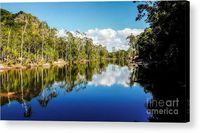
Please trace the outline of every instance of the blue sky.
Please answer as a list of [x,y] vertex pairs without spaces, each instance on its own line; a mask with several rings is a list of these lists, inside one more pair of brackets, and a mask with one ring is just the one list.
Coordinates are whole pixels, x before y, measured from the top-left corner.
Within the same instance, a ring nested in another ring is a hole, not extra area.
[[116,51],[117,50],[122,49],[127,50],[129,47],[126,37],[131,34],[138,35],[149,25],[143,20],[135,22],[135,19],[138,13],[137,8],[138,2],[134,3],[130,1],[127,2],[65,2],[41,3],[5,3],[1,4],[1,8],[7,9],[13,13],[18,13],[16,12],[23,11],[29,13],[43,21],[46,21],[50,27],[59,29],[58,36],[64,36],[66,30],[71,32],[76,31],[85,32],[88,37],[92,38],[95,44],[101,44],[106,47],[108,51],[112,51],[114,47]]
[[88,30],[89,29],[97,28],[101,29],[106,28],[111,28],[115,30],[118,30],[126,28],[136,28],[143,29],[148,26],[144,21],[135,22],[135,18],[137,14],[137,3],[135,3],[128,1],[130,2],[79,2],[55,3],[57,2],[51,3],[5,3],[1,4],[1,7],[15,13],[21,10],[30,13],[35,16],[36,16],[41,20],[46,21],[49,25],[50,27],[54,27],[58,29],[66,29],[70,31],[80,30],[80,31],[84,32]]

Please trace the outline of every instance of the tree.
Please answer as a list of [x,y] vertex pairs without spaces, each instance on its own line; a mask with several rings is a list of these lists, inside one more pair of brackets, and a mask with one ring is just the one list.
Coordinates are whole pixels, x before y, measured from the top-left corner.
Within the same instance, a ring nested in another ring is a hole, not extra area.
[[153,60],[157,62],[164,62],[172,64],[174,63],[178,63],[183,65],[184,67],[184,57],[186,49],[185,45],[184,44],[189,41],[188,40],[188,32],[186,31],[189,31],[188,27],[188,10],[189,10],[187,1],[171,1],[169,2],[158,1],[154,2],[148,2],[141,4],[138,5],[138,15],[136,19],[137,20],[141,20],[144,16],[148,16],[146,18],[146,22],[148,22],[150,26],[149,28],[145,30],[145,33],[141,34],[139,38],[139,44],[142,48],[138,51],[143,51],[143,49],[147,49],[144,51],[147,53],[145,56],[150,55],[151,60]]
[[91,58],[92,44],[93,43],[92,39],[86,38],[85,37],[86,43],[85,48],[87,56],[87,60],[90,60]]
[[21,42],[21,60],[20,58],[21,62],[21,66],[23,63],[23,50],[24,38],[24,34],[25,34],[28,22],[27,18],[25,21],[25,24],[23,28],[22,29]]
[[139,46],[137,42],[137,37],[132,34],[127,37],[127,38],[129,41],[129,45],[131,49],[133,49],[135,55],[133,56],[139,55]]
[[85,33],[82,33],[78,31],[72,32],[65,31],[66,36],[59,36],[56,28],[50,28],[46,22],[40,20],[36,17],[22,11],[14,14],[1,8],[1,28],[2,34],[0,35],[2,42],[0,46],[1,51],[0,55],[2,63],[9,65],[13,65],[19,63],[22,65],[39,65],[45,63],[52,63],[60,59],[74,63],[83,61],[98,60],[102,61],[102,60],[107,58],[108,52],[105,47],[100,44],[95,44],[92,39],[88,38]]

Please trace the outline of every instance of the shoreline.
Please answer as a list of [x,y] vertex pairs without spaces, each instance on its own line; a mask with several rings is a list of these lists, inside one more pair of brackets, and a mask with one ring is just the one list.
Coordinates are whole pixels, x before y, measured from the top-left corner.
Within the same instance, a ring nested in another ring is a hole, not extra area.
[[[41,67],[44,68],[48,69],[48,68],[56,66],[59,67],[64,67],[62,66],[66,65],[70,63],[70,61],[65,61],[61,59],[57,61],[55,61],[52,63],[46,62],[48,63],[40,64],[36,64],[38,63],[25,65],[18,64],[12,65],[12,66],[0,64],[0,72],[6,71],[9,70],[26,69],[32,69]],[[81,60],[77,61],[73,61],[72,60],[73,64],[78,64],[76,63],[83,64],[91,61],[89,60]],[[102,59],[105,60],[109,61],[112,60],[116,60],[114,59]],[[134,62],[130,62],[132,63],[131,64],[136,65],[138,64]],[[127,60],[125,61],[129,62],[131,61]],[[96,60],[90,60],[93,61],[98,61]]]
[[65,65],[69,63],[63,60],[61,61],[55,61],[52,63],[47,63],[49,62],[42,64],[30,64],[26,65],[16,64],[11,66],[0,64],[0,72],[8,70],[21,69],[31,69],[40,67],[45,68],[50,68],[52,66],[56,66],[60,67]]
[[[52,63],[46,62],[48,63],[40,64],[36,64],[38,63],[25,65],[18,64],[12,65],[12,66],[0,64],[0,72],[6,71],[9,70],[25,69],[32,69],[41,67],[44,68],[48,69],[49,68],[53,66],[62,67],[65,65],[66,65],[70,63],[70,61],[65,61],[61,59],[57,61],[55,61]],[[81,60],[79,61],[71,61],[75,64],[78,64],[76,63],[83,64],[89,62],[91,62],[88,60]],[[97,60],[92,60],[92,61],[96,61]],[[108,58],[107,60],[109,60]]]

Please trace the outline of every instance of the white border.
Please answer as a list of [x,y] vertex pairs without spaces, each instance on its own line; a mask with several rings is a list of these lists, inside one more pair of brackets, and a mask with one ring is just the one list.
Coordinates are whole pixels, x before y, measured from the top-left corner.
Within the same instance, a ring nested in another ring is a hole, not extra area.
[[[191,122],[189,123],[181,123],[183,124],[177,123],[123,123],[119,122],[113,123],[103,122],[51,122],[31,121],[33,122],[27,121],[0,121],[0,130],[2,133],[6,132],[11,133],[24,133],[22,132],[29,133],[38,133],[42,132],[51,133],[59,132],[78,133],[102,133],[106,132],[115,133],[127,133],[140,132],[138,133],[144,132],[153,133],[157,132],[170,133],[182,133],[195,132],[199,132],[200,128],[200,99],[200,60],[200,33],[199,35],[200,27],[200,0],[190,0],[190,4],[191,14],[190,12],[191,20],[191,35],[190,52],[191,66],[190,70],[191,86],[190,90],[191,96],[191,104],[190,108]],[[8,3],[9,2],[42,2],[39,0],[1,0],[0,3],[4,2]],[[44,2],[48,2],[55,1],[57,0],[42,0]],[[59,2],[68,1],[66,0],[58,0]],[[83,0],[73,0],[76,1],[85,1]],[[92,0],[86,0],[89,1],[94,1]],[[109,1],[105,0],[103,1]],[[114,0],[117,1],[119,0]]]
[[[20,2],[85,2],[92,1],[90,2],[94,1],[98,1],[102,2],[103,1],[133,1],[131,0],[1,0],[1,3],[5,3]],[[139,1],[143,1],[141,0],[136,0]]]

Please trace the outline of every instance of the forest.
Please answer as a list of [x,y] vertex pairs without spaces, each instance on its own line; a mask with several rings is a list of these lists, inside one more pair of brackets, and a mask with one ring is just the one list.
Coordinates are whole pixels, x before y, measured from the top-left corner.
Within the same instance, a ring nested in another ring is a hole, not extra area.
[[35,66],[42,65],[46,63],[56,64],[60,61],[62,63],[70,62],[74,63],[78,63],[90,61],[100,61],[107,59],[124,59],[132,57],[133,52],[131,49],[127,51],[123,50],[115,51],[109,53],[105,47],[101,44],[95,45],[92,39],[87,37],[85,33],[80,33],[82,32],[76,31],[74,35],[70,32],[66,30],[66,37],[59,37],[57,34],[58,30],[54,28],[50,28],[46,22],[40,20],[36,17],[22,11],[15,14],[13,14],[5,9],[1,9],[1,44],[0,48],[1,52],[0,57],[0,64],[3,64],[7,66],[13,66],[17,67],[28,66]]
[[46,22],[40,20],[36,17],[22,11],[14,14],[4,9],[1,9],[1,34],[0,38],[1,42],[0,49],[1,50],[0,57],[0,64],[11,66],[41,65],[47,63],[55,64],[61,61],[77,63],[85,62],[93,60],[98,61],[115,59],[120,60],[127,60],[131,63],[135,63],[144,65],[169,65],[175,68],[181,66],[182,71],[184,71],[187,60],[185,60],[186,50],[189,46],[183,45],[189,41],[188,37],[189,33],[187,16],[188,10],[188,2],[166,2],[159,1],[155,2],[142,2],[137,6],[138,10],[138,16],[134,19],[137,21],[144,19],[150,26],[145,29],[141,34],[137,36],[131,35],[127,37],[130,47],[127,51],[123,50],[108,52],[107,49],[100,44],[96,45],[91,38],[88,38],[85,33],[77,31],[73,34],[66,30],[66,37],[58,37],[56,28],[50,28]]

